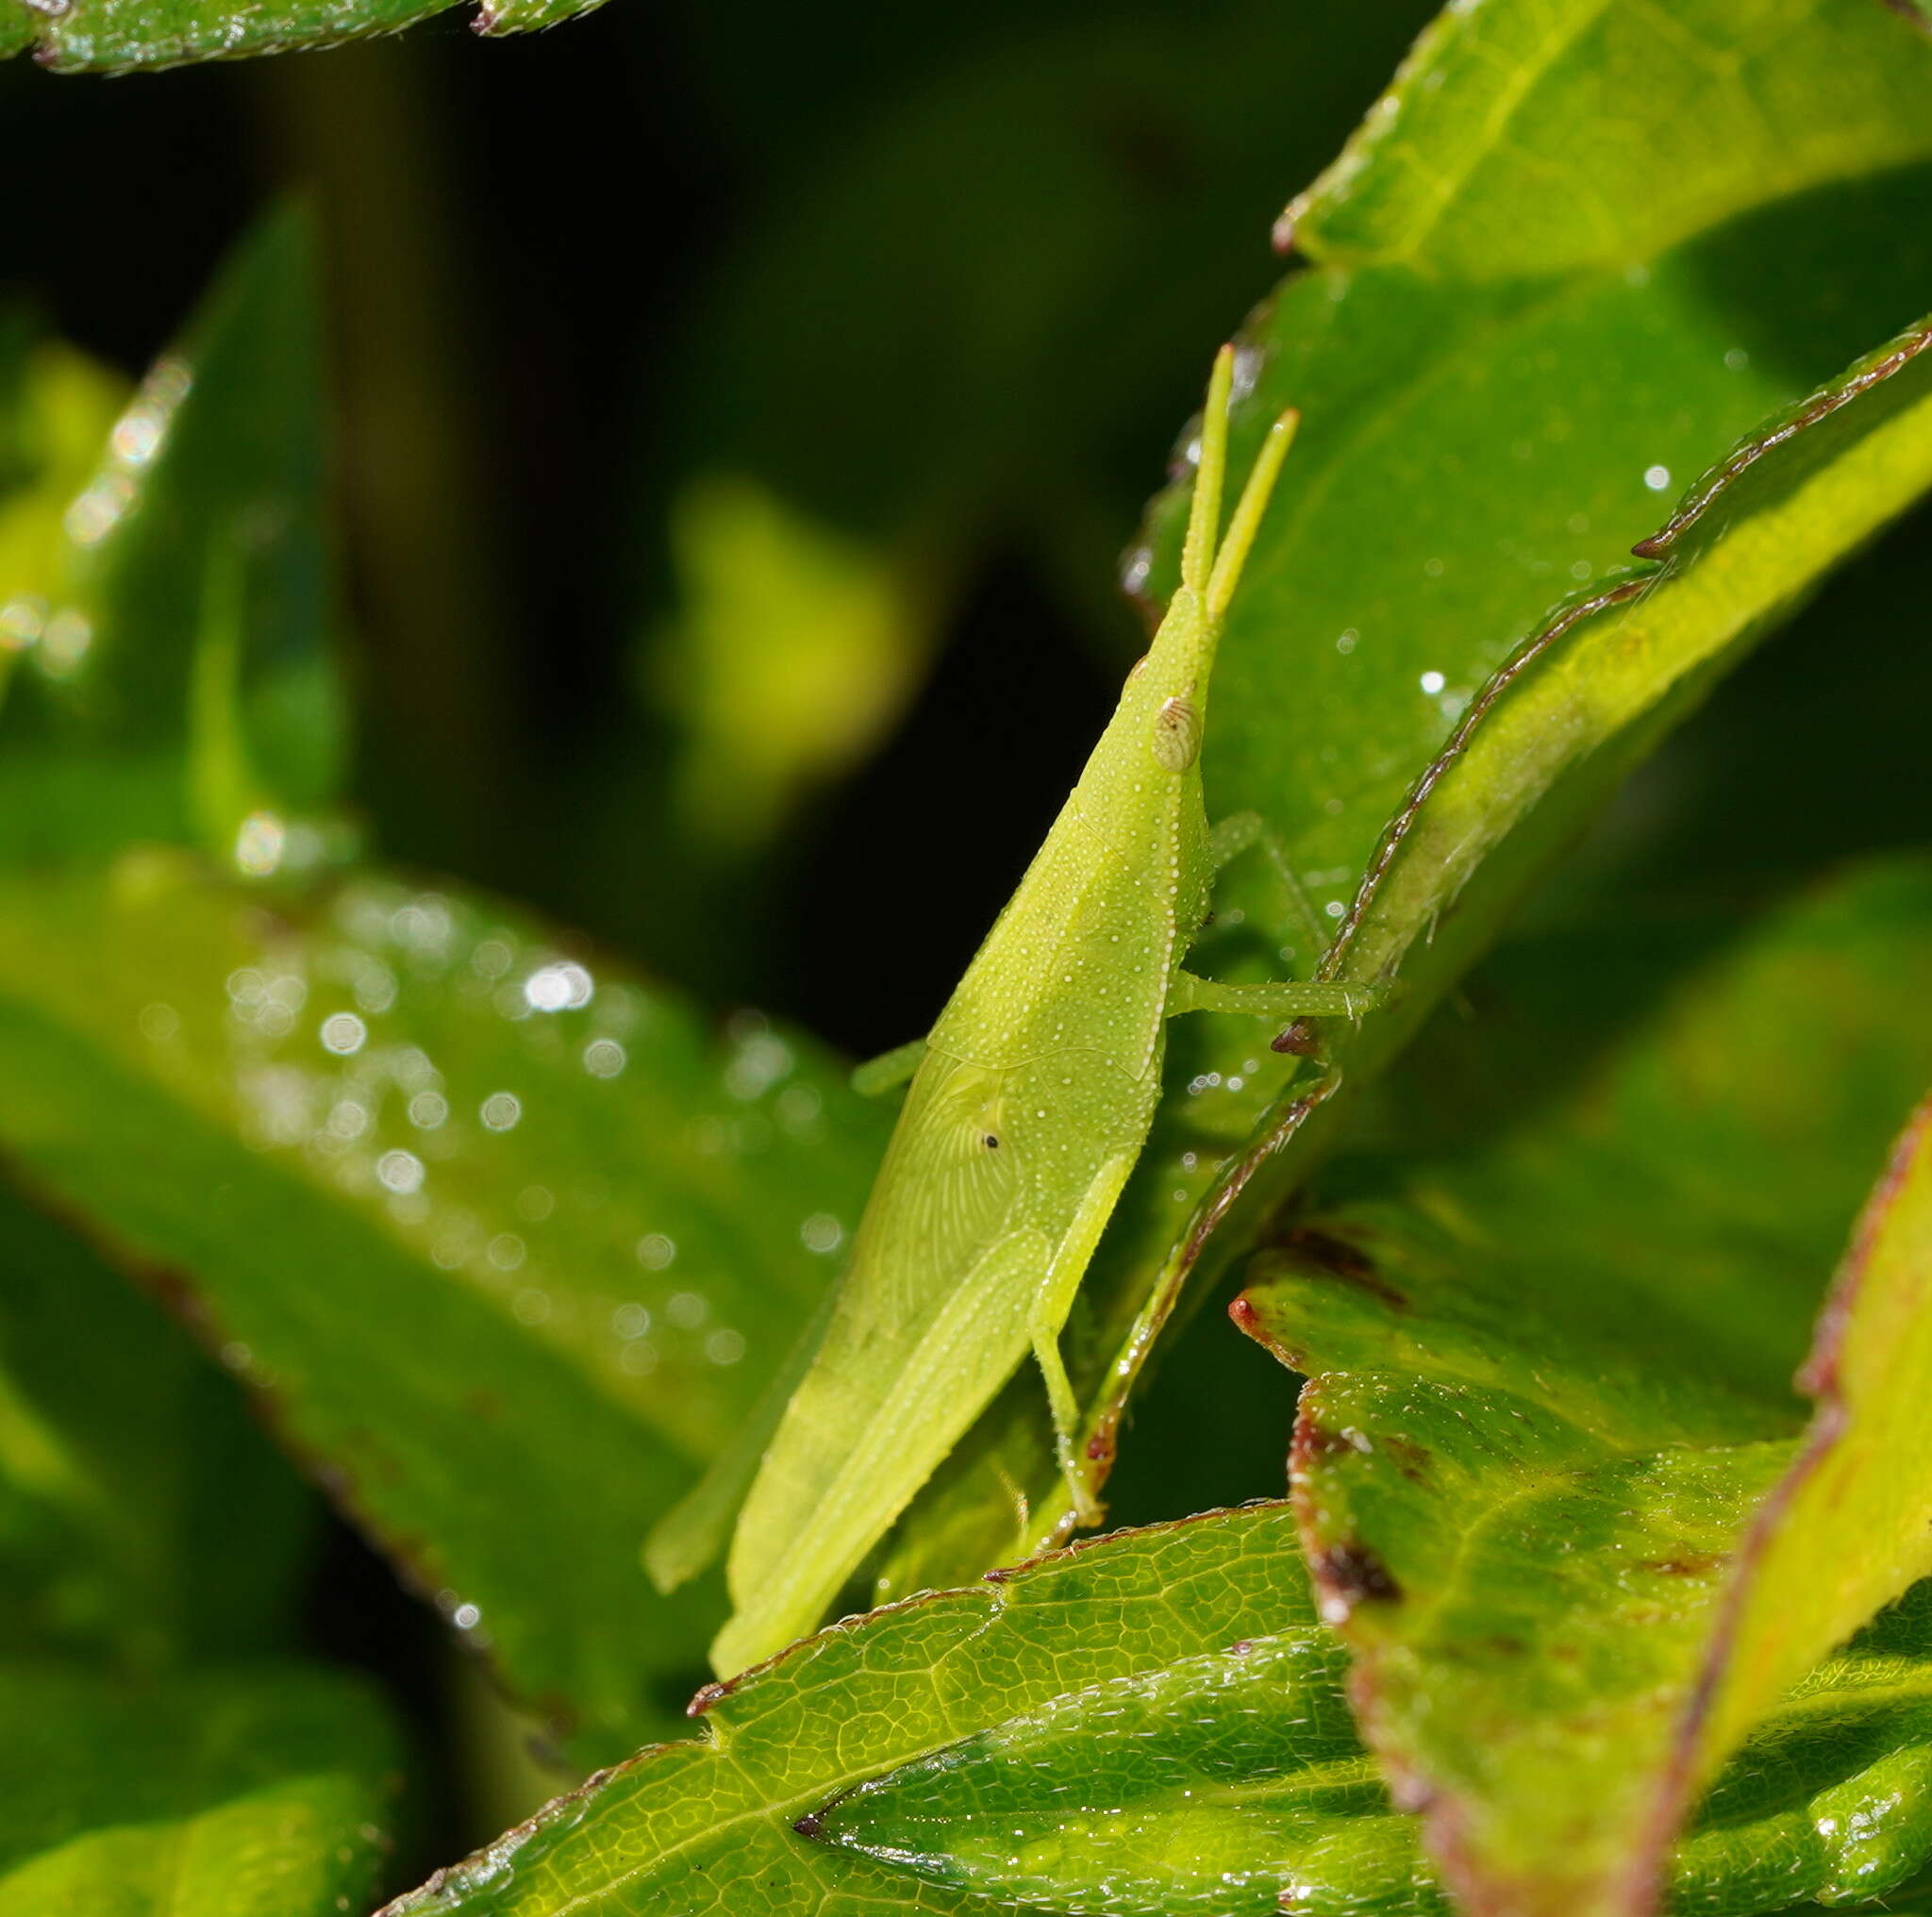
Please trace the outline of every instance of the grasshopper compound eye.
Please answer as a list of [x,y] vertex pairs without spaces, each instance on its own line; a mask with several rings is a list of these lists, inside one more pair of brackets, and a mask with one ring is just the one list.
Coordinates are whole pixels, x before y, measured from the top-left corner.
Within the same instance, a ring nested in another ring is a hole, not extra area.
[[1163,769],[1174,773],[1183,772],[1194,763],[1200,749],[1202,726],[1198,708],[1186,698],[1171,697],[1163,702],[1155,717],[1152,744],[1155,758]]

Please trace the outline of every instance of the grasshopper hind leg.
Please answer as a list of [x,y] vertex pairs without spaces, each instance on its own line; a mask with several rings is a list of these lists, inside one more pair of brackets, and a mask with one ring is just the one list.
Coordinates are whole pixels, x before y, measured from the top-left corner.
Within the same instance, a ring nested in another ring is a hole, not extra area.
[[1033,1350],[1043,1377],[1053,1416],[1058,1461],[1073,1502],[1075,1524],[1082,1528],[1097,1526],[1105,1512],[1095,1498],[1075,1450],[1081,1422],[1078,1404],[1058,1349],[1058,1326],[1037,1315],[1030,1328]]
[[1081,1423],[1081,1411],[1058,1348],[1058,1336],[1071,1312],[1074,1296],[1138,1154],[1127,1150],[1107,1160],[1091,1182],[1050,1263],[1029,1316],[1029,1339],[1043,1377],[1054,1422],[1058,1458],[1080,1527],[1096,1526],[1103,1515],[1077,1448]]

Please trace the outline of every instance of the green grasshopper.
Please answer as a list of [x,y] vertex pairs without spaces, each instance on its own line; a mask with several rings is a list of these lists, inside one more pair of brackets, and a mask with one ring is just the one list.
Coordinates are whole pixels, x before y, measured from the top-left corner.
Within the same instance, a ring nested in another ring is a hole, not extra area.
[[911,1085],[814,1359],[786,1408],[740,1516],[727,1562],[734,1614],[712,1647],[720,1671],[741,1670],[810,1630],[851,1574],[1031,1349],[1042,1373],[1077,1521],[1099,1521],[1073,1446],[1080,1414],[1058,1343],[1082,1275],[1149,1131],[1160,1086],[1165,1018],[1196,1009],[1289,1018],[1359,1014],[1374,994],[1340,984],[1214,984],[1181,963],[1206,919],[1215,871],[1259,833],[1252,813],[1208,829],[1198,761],[1208,683],[1224,618],[1298,420],[1290,411],[1273,425],[1217,552],[1233,360],[1224,347],[1210,382],[1178,588],[1147,654],[1129,672],[1117,709],[1040,851],[927,1038],[865,1069],[874,1089],[910,1072]]

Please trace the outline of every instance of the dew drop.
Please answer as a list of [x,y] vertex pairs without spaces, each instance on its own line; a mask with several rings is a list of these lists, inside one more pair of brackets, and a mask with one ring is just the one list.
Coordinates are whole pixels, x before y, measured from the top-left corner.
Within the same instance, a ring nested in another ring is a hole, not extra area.
[[522,1105],[515,1095],[508,1092],[500,1092],[491,1094],[483,1101],[479,1114],[485,1126],[493,1131],[501,1132],[510,1129],[518,1123],[522,1115]]
[[411,1152],[385,1152],[375,1163],[375,1174],[386,1191],[406,1194],[424,1189],[424,1162]]
[[326,1050],[340,1056],[350,1056],[360,1050],[367,1039],[367,1029],[362,1020],[351,1012],[338,1012],[325,1019],[320,1025],[321,1042]]

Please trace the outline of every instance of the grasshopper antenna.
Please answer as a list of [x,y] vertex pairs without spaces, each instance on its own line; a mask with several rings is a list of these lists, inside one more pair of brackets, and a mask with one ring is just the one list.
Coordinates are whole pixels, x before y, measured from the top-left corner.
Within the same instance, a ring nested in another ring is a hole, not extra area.
[[1291,408],[1281,414],[1271,428],[1244,487],[1214,562],[1204,598],[1204,615],[1210,625],[1219,625],[1232,597],[1282,466],[1300,422],[1299,412]]
[[1233,371],[1233,350],[1224,344],[1216,355],[1203,416],[1196,476],[1181,560],[1181,585],[1199,595],[1207,590],[1218,533],[1226,459],[1226,442]]

